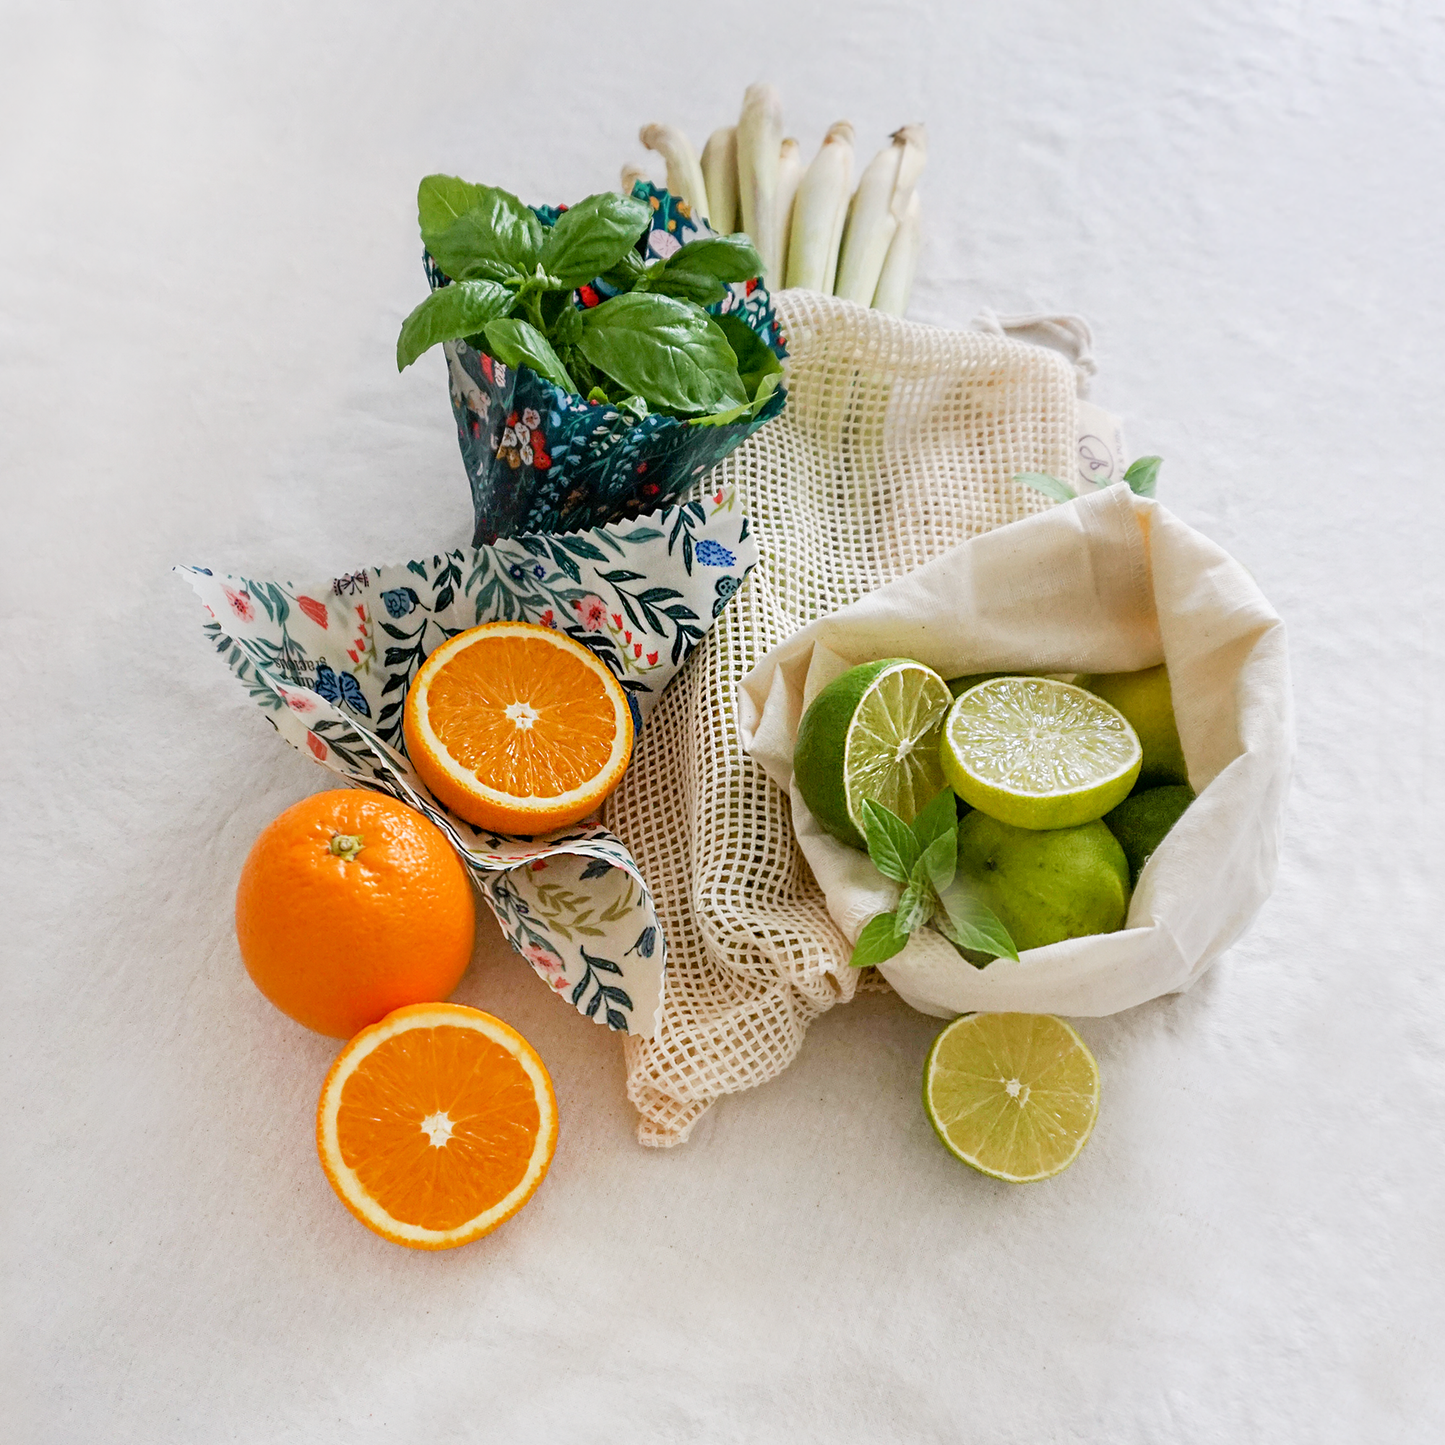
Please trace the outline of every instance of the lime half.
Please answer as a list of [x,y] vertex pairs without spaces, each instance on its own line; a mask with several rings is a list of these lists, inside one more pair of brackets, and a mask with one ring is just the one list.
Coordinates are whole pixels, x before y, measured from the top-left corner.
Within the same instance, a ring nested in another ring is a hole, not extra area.
[[852,847],[865,848],[861,808],[865,798],[884,805],[908,823],[946,785],[940,759],[940,733],[951,699],[946,683],[934,671],[912,660],[895,658],[854,666],[825,687],[809,706],[799,725],[794,754],[794,778],[811,813],[830,834]]
[[979,811],[1014,826],[1038,830],[1071,827],[1095,820],[1124,800],[1140,772],[1142,753],[1139,739],[1125,717],[1098,696],[1075,686],[1042,677],[1001,677],[978,684],[953,701],[944,727],[941,751],[942,770],[955,791]]
[[1090,1136],[1098,1112],[1099,1078],[1096,1062],[1078,1034],[1063,1020],[1043,1015],[1002,1013],[965,1015],[948,1025],[935,1040],[925,1064],[922,1099],[929,1119],[944,1145],[959,1159],[983,1173],[1013,1183],[1033,1182],[1058,1174],[1073,1162]]

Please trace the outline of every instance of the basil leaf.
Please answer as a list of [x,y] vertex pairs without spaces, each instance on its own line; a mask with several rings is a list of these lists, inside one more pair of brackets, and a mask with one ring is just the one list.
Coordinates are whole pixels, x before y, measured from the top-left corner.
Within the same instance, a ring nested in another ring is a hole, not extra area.
[[418,188],[418,218],[422,236],[430,248],[430,240],[441,235],[466,213],[485,202],[484,187],[446,175],[431,175],[423,179]]
[[934,891],[924,862],[921,858],[914,868],[912,876],[897,905],[895,928],[899,934],[910,934],[925,922],[934,911],[935,903]]
[[957,827],[949,827],[932,841],[923,851],[921,863],[933,888],[940,893],[949,887],[954,879],[957,867]]
[[688,424],[698,426],[725,425],[756,417],[781,382],[781,374],[764,376],[752,401],[711,415],[690,419]]
[[764,376],[782,373],[782,364],[771,349],[742,318],[729,314],[716,318],[736,356],[739,374],[749,397],[753,398]]
[[486,323],[506,314],[514,302],[514,293],[494,282],[475,280],[454,283],[432,292],[404,321],[398,338],[396,351],[398,370],[403,370],[436,343],[468,337],[482,330]]
[[895,914],[884,913],[875,916],[863,928],[854,947],[850,960],[850,967],[863,967],[870,966],[886,960],[901,951],[907,941],[906,935],[899,935],[895,928]]
[[575,345],[581,338],[583,326],[580,312],[569,303],[559,314],[551,327],[552,339],[559,345]]
[[539,259],[544,270],[570,291],[622,263],[648,224],[651,212],[648,204],[609,192],[590,196],[561,213],[545,239]]
[[518,318],[505,318],[489,322],[484,329],[489,351],[496,359],[513,368],[524,365],[569,393],[577,390],[571,376],[546,337],[527,322]]
[[668,274],[688,273],[712,276],[724,282],[742,282],[761,275],[763,268],[761,258],[747,235],[742,232],[731,235],[705,238],[686,243],[665,260]]
[[643,277],[637,284],[636,289],[674,296],[701,306],[710,306],[722,301],[728,293],[727,284],[715,277],[700,273],[680,272],[675,274],[664,268]]
[[1077,494],[1069,484],[1049,474],[1033,472],[1015,474],[1013,480],[1029,486],[1043,493],[1055,501],[1063,502],[1074,500]]
[[[534,213],[512,194],[498,188],[479,186],[459,190],[467,184],[448,177],[428,177],[419,188],[418,205],[423,241],[436,264],[453,280],[482,278],[501,281],[534,274],[543,243],[543,228]],[[474,196],[473,204],[459,215],[453,215],[456,206],[469,195]]]
[[646,268],[640,255],[634,250],[630,250],[611,268],[600,274],[600,278],[610,286],[623,293],[630,292],[644,275]]
[[1155,497],[1158,472],[1162,465],[1162,458],[1155,456],[1147,456],[1136,459],[1126,470],[1123,479],[1135,494],[1146,497]]
[[748,401],[726,336],[707,314],[694,306],[669,297],[635,292],[613,298],[582,313],[584,331],[578,347],[591,363],[629,392],[643,397],[651,408],[683,413],[721,411]]
[[1018,952],[1006,927],[990,909],[963,887],[956,883],[939,894],[940,914],[935,916],[935,926],[954,943],[960,947],[1018,960]]
[[862,806],[864,829],[869,857],[880,873],[894,881],[904,884],[908,883],[921,854],[917,841],[908,825],[892,811],[870,799],[864,799]]

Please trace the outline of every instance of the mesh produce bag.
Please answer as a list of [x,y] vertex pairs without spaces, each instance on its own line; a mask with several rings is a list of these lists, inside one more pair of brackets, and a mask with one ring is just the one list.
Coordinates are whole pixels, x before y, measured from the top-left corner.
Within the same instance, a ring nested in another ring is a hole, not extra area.
[[655,1038],[626,1040],[629,1096],[640,1111],[639,1139],[652,1147],[680,1144],[715,1099],[769,1081],[792,1061],[813,1018],[856,992],[860,976],[847,966],[850,950],[794,840],[786,796],[743,751],[738,729],[738,684],[762,655],[803,626],[908,572],[960,541],[1049,506],[1042,496],[1011,480],[1021,470],[1072,475],[1077,435],[1074,367],[1055,352],[993,336],[919,326],[812,292],[786,291],[773,298],[790,354],[787,410],[710,473],[708,485],[735,484],[759,542],[760,560],[749,580],[660,700],[608,812],[608,824],[627,842],[652,888],[670,945],[666,994]]

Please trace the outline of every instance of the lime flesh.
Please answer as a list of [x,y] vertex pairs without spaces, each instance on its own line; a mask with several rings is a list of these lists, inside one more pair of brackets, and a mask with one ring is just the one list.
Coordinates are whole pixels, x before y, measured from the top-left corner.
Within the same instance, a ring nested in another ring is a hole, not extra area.
[[943,1144],[960,1160],[983,1173],[1011,1183],[1033,1182],[1057,1175],[1074,1161],[1089,1137],[1097,1115],[1100,1079],[1094,1058],[1077,1033],[1065,1022],[1052,1016],[1002,1013],[965,1015],[951,1023],[938,1036],[928,1054],[923,1077],[923,1103],[929,1119]]
[[805,803],[823,828],[850,847],[865,848],[861,806],[865,798],[884,805],[908,823],[945,786],[938,747],[942,724],[951,700],[946,684],[934,671],[910,659],[887,659],[851,668],[821,690],[800,721],[794,752],[794,777]]
[[1053,829],[1075,826],[1099,818],[1126,797],[1139,773],[1142,753],[1137,735],[1122,714],[1101,699],[1077,686],[1042,678],[1013,676],[984,681],[955,699],[945,722],[940,753],[944,774],[956,793],[982,812],[1020,828]]

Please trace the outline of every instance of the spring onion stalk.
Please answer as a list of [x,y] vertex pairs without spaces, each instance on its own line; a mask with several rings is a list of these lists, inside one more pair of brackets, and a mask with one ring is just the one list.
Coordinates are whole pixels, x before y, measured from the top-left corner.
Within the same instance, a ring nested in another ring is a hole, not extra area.
[[667,187],[672,194],[686,202],[694,218],[700,221],[709,215],[708,199],[702,171],[696,152],[684,133],[677,128],[653,123],[643,127],[638,134],[643,146],[662,155],[665,159]]
[[787,255],[786,285],[831,293],[837,265],[838,252],[852,188],[854,129],[850,122],[839,121],[830,128],[819,151],[802,178],[793,208],[793,223]]
[[645,169],[629,162],[621,168],[621,193],[625,196],[631,196],[634,183],[639,180],[648,181],[650,177]]
[[777,275],[779,283],[784,281],[795,207],[795,200],[804,172],[799,143],[796,139],[788,138],[782,142],[779,160],[777,206],[779,237],[778,268]]
[[702,153],[701,164],[710,207],[708,222],[711,229],[718,234],[731,234],[739,228],[737,149],[737,127],[718,128],[709,138]]
[[763,263],[763,278],[774,282],[782,266],[777,204],[779,167],[782,141],[781,103],[776,88],[766,84],[753,84],[746,92],[737,130],[738,179],[742,228],[749,235]]
[[921,240],[921,199],[916,189],[911,197],[906,211],[889,247],[872,302],[873,308],[900,317],[905,316],[916,272]]
[[916,181],[926,161],[926,133],[923,125],[909,125],[894,133],[890,145],[879,152],[863,173],[851,205],[841,245],[835,294],[866,306],[871,305],[888,251],[908,207]]

